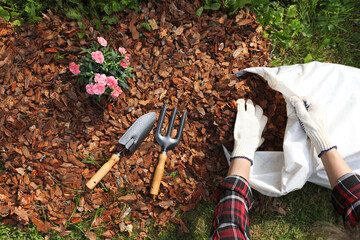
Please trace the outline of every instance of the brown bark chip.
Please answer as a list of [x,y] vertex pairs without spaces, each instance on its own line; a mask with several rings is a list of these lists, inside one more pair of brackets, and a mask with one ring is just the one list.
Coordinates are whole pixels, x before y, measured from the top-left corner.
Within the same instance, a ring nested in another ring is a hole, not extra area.
[[[254,14],[241,12],[235,16],[225,16],[219,12],[204,12],[200,18],[194,14],[201,5],[197,0],[192,4],[181,1],[149,2],[142,6],[140,13],[127,11],[105,36],[90,27],[81,31],[92,36],[102,36],[116,49],[121,46],[126,48],[131,55],[131,66],[135,77],[129,80],[130,90],[125,90],[119,99],[102,107],[95,105],[68,69],[70,61],[79,62],[83,53],[81,48],[90,48],[91,41],[77,38],[77,34],[80,30],[77,23],[47,12],[43,20],[36,25],[22,25],[14,32],[8,23],[0,31],[0,158],[3,168],[0,174],[0,214],[5,222],[27,225],[31,221],[42,233],[53,229],[65,236],[70,232],[65,228],[66,223],[84,221],[101,205],[107,209],[96,218],[85,234],[90,239],[94,239],[93,229],[104,223],[108,230],[102,235],[109,238],[119,231],[133,231],[131,219],[138,218],[145,227],[153,217],[156,225],[165,225],[169,220],[178,223],[182,232],[188,232],[185,222],[175,217],[178,210],[185,212],[195,208],[200,200],[212,201],[218,182],[224,177],[228,167],[220,144],[232,149],[237,98],[249,98],[262,107],[269,120],[264,133],[265,141],[260,150],[281,150],[286,120],[285,102],[280,94],[270,89],[265,81],[256,75],[246,74],[238,80],[233,74],[247,67],[270,66],[270,42],[265,39]],[[117,141],[138,117],[154,110],[158,115],[165,101],[171,111],[175,106],[181,112],[188,110],[188,116],[180,145],[169,151],[159,195],[154,199],[149,193],[160,150],[154,138],[155,128],[132,156],[124,155],[93,191],[88,191],[84,185],[95,173],[119,148]],[[149,20],[153,31],[147,32],[140,24]]]

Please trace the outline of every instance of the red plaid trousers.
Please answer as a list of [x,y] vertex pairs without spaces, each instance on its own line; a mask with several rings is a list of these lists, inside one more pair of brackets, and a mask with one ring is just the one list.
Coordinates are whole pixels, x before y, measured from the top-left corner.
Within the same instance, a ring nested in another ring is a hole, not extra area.
[[[249,228],[249,211],[253,203],[253,199],[251,190],[248,181],[240,176],[234,176],[225,177],[222,182],[220,182],[216,198],[218,202],[215,211],[210,240],[250,239]],[[353,231],[360,232],[360,176],[355,173],[348,173],[338,179],[336,184],[332,191],[331,200],[335,209],[343,218],[345,227]]]

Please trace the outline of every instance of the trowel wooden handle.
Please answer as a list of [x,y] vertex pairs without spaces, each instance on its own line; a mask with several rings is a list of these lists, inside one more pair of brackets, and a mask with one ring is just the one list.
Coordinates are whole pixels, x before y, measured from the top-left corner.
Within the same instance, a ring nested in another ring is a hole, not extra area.
[[86,184],[86,185],[89,189],[93,189],[101,180],[110,170],[113,166],[114,164],[118,162],[120,158],[116,155],[115,154],[108,160],[96,173]]
[[154,176],[151,189],[150,192],[153,195],[158,195],[161,181],[163,175],[165,162],[167,158],[167,155],[163,154],[160,154],[159,159],[158,165],[157,165]]

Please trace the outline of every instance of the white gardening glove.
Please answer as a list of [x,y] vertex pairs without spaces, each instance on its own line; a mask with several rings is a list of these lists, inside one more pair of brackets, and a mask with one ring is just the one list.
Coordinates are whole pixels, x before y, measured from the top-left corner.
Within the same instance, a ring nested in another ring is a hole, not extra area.
[[253,165],[253,160],[256,149],[262,144],[264,140],[261,136],[265,126],[267,122],[267,117],[263,115],[263,109],[259,106],[254,106],[253,101],[249,100],[245,103],[245,99],[237,99],[237,107],[238,109],[235,123],[234,134],[234,147],[231,158],[232,159],[239,157],[245,158],[249,160]]
[[325,152],[333,148],[337,148],[332,143],[327,131],[323,117],[324,116],[318,104],[310,99],[304,97],[303,99],[297,96],[292,96],[290,99],[291,104],[295,107],[296,113],[302,127],[310,139],[316,150],[319,158]]

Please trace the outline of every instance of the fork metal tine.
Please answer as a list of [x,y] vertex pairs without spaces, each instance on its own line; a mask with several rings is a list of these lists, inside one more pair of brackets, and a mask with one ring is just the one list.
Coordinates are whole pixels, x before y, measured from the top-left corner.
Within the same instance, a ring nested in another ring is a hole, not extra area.
[[183,130],[185,123],[186,119],[187,111],[185,110],[182,116],[181,120],[177,134],[176,139],[177,142],[179,142],[182,136]]
[[166,108],[167,108],[167,104],[165,103],[159,117],[158,124],[156,131],[156,136],[161,136],[161,131],[165,116]]
[[173,110],[171,116],[169,120],[169,124],[167,130],[167,132],[165,136],[161,135],[162,125],[163,125],[166,112],[166,104],[164,104],[163,108],[160,114],[157,128],[155,137],[158,143],[162,148],[162,153],[166,155],[166,151],[173,148],[174,147],[179,143],[182,136],[183,130],[185,123],[186,119],[187,111],[185,110],[181,118],[179,128],[177,131],[176,137],[174,138],[171,137],[171,134],[174,127],[175,119],[177,114],[177,110],[175,107]]
[[169,136],[170,138],[171,134],[171,133],[173,129],[176,116],[176,108],[174,108],[174,110],[172,112],[171,117],[169,122],[169,126],[168,127],[166,136]]

